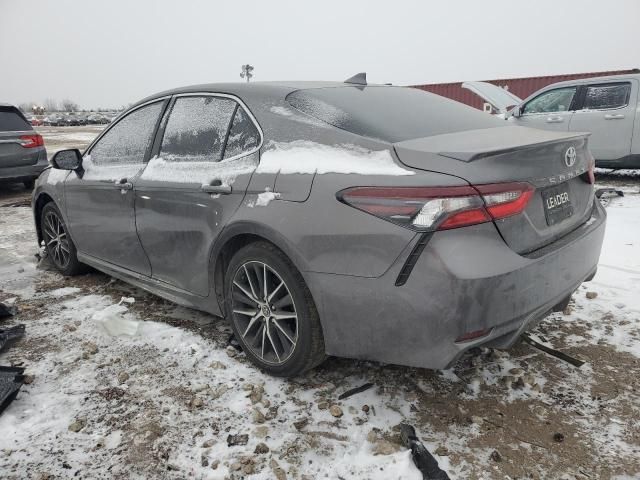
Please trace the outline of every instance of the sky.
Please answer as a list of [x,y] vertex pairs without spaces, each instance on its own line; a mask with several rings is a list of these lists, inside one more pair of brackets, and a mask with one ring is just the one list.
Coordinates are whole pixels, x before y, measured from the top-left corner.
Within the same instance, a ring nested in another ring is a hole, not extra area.
[[120,107],[159,91],[189,84],[240,81],[241,64],[249,63],[255,67],[253,80],[343,80],[358,72],[366,71],[370,82],[402,85],[572,73],[640,67],[640,50],[637,46],[640,0],[465,0],[433,1],[323,0],[319,1],[253,0],[234,1],[168,0],[0,0],[0,102],[17,103],[69,98],[85,108]]

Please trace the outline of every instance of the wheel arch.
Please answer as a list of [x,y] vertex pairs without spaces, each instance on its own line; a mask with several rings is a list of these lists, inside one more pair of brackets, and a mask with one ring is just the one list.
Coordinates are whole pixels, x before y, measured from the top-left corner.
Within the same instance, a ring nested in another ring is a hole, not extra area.
[[[248,244],[260,241],[266,241],[282,251],[304,278],[304,273],[307,269],[307,263],[285,237],[269,226],[242,221],[226,227],[212,248],[210,256],[210,295],[215,298],[219,306],[221,314],[225,316],[224,303],[224,276],[230,260],[235,253]],[[307,281],[307,287],[311,290],[310,286]]]
[[38,243],[39,246],[42,243],[43,237],[42,238],[41,220],[42,211],[46,204],[53,202],[55,204],[54,200],[48,193],[42,192],[38,196],[33,204],[33,211]]

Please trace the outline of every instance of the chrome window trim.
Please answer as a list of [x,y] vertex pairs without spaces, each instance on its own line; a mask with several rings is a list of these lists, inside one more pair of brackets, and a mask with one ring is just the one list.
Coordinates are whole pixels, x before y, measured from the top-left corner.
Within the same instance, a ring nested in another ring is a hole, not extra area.
[[[221,163],[235,160],[252,155],[257,152],[262,148],[264,141],[264,136],[262,128],[255,117],[243,101],[235,95],[215,92],[189,92],[187,93],[180,93],[172,95],[174,98],[189,97],[199,97],[206,96],[226,98],[236,101],[239,106],[243,108],[244,111],[248,116],[258,131],[260,138],[258,145],[252,149],[229,158],[223,158],[218,161],[212,163]],[[172,112],[168,112],[167,122],[168,121]],[[159,149],[158,154],[161,150],[162,142]],[[231,122],[228,127],[231,128]]]
[[[103,130],[87,147],[82,153],[83,157],[91,153],[91,150],[97,142],[123,119],[127,116],[141,108],[142,108],[151,104],[166,100],[171,98],[171,95],[167,95],[165,96],[156,98],[148,101],[144,103],[131,108],[123,112],[111,122],[108,127]],[[153,134],[155,137],[155,127]],[[143,165],[147,162],[143,161],[142,163]]]

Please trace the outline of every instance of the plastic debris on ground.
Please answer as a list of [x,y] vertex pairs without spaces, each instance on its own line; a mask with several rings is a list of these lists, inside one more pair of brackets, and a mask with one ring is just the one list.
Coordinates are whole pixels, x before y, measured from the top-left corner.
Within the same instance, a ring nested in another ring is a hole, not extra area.
[[12,342],[18,339],[24,335],[25,331],[25,325],[21,325],[23,324],[4,329],[0,329],[0,350],[2,350],[5,346],[9,346]]
[[0,414],[4,411],[7,406],[15,399],[24,381],[24,368],[20,367],[16,367],[0,366]]

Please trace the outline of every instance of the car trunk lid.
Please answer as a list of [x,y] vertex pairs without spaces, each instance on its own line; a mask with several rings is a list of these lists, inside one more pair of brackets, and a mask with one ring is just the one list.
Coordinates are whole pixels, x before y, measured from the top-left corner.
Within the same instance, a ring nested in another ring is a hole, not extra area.
[[513,126],[459,132],[410,140],[394,144],[394,148],[400,161],[410,167],[454,175],[474,186],[514,182],[526,182],[536,188],[523,213],[494,221],[506,243],[519,254],[525,254],[543,247],[570,232],[589,218],[593,204],[594,190],[587,175],[594,159],[588,151],[588,134],[553,132]]

